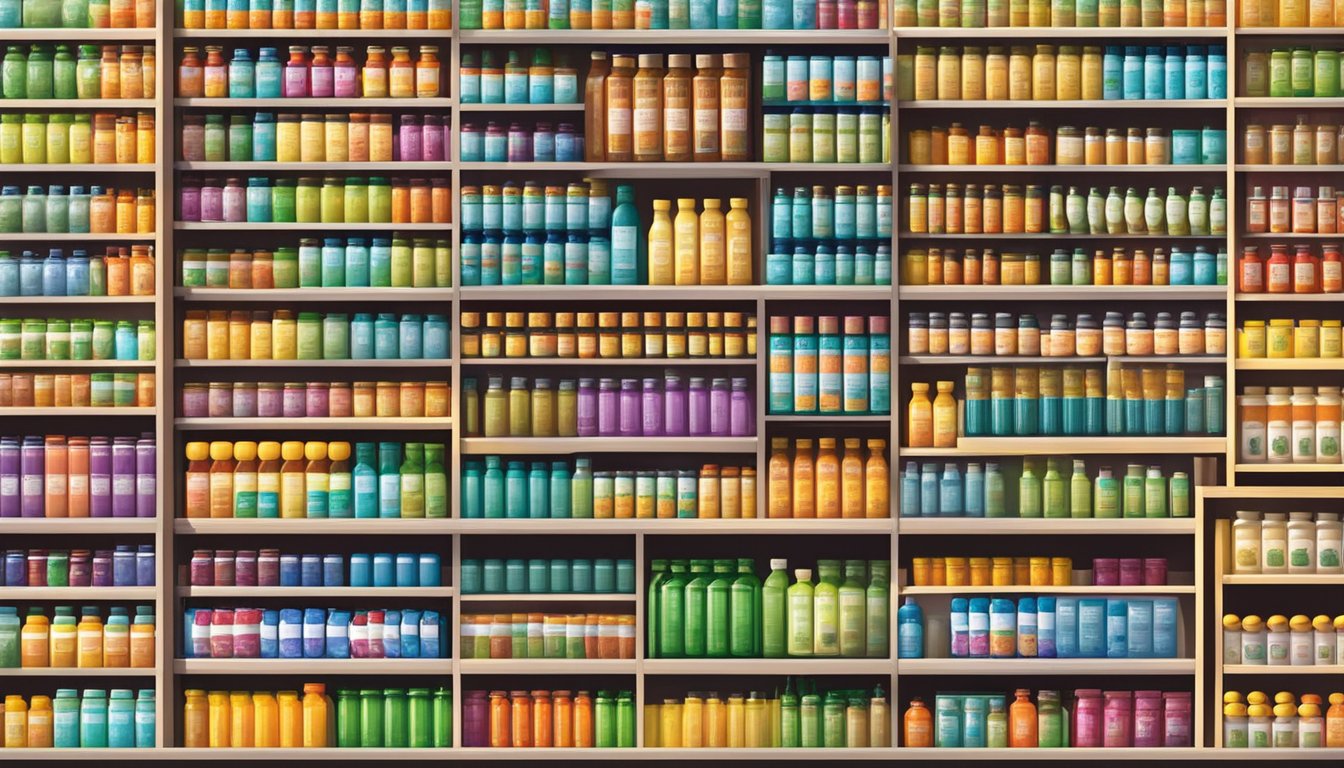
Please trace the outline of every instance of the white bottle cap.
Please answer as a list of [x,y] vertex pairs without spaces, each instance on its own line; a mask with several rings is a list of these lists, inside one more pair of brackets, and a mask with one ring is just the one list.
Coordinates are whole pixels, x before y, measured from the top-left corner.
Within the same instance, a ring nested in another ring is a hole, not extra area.
[[810,582],[812,573],[811,569],[795,569],[795,576],[798,582]]
[[787,560],[780,558],[774,558],[770,560],[770,566],[771,570],[787,570]]

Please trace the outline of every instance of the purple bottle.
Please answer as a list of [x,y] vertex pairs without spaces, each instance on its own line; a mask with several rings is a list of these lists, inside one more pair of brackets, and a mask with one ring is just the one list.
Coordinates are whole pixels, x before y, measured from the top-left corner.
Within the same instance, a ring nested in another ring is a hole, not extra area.
[[223,204],[223,190],[217,179],[207,178],[199,189],[199,214],[197,220],[201,222],[220,222],[224,221]]
[[598,436],[617,436],[619,432],[619,411],[617,385],[615,380],[611,378],[603,378],[599,380],[597,432]]
[[399,161],[423,161],[423,132],[419,117],[415,115],[401,115],[400,120],[399,141],[400,153],[398,157]]
[[95,587],[109,587],[115,585],[114,570],[114,555],[112,551],[103,549],[94,551],[91,567],[91,584]]
[[239,418],[255,418],[257,414],[257,406],[258,392],[257,385],[249,382],[235,382],[233,386],[232,399],[232,417]]
[[179,189],[179,219],[188,222],[196,222],[201,220],[202,208],[202,190],[198,179],[190,178],[184,178]]
[[233,409],[233,398],[231,389],[227,383],[213,383],[208,387],[207,404],[207,415],[212,418],[219,418],[231,416]]
[[21,504],[21,517],[44,517],[44,502],[45,480],[44,474],[45,458],[43,437],[38,436],[25,436],[22,441],[21,454],[21,478],[20,482]]
[[425,115],[423,120],[422,141],[422,153],[424,161],[444,161],[446,143],[443,123],[441,117],[437,115]]
[[112,517],[112,450],[106,437],[91,437],[90,442],[90,517]]
[[634,437],[642,434],[642,424],[643,420],[641,405],[640,383],[638,379],[629,378],[621,380],[621,389],[619,399],[619,434],[623,437]]
[[730,396],[729,382],[727,378],[713,378],[711,382],[709,417],[709,430],[711,435],[720,437],[730,435]]
[[590,437],[598,434],[598,397],[595,385],[595,380],[591,378],[580,378],[576,402],[576,412],[577,434],[582,437]]
[[467,691],[466,699],[463,705],[463,715],[462,734],[464,747],[489,747],[489,717],[488,712],[489,704],[487,692],[482,690]]
[[731,380],[732,388],[730,406],[730,435],[735,436],[751,436],[755,434],[755,410],[748,379],[742,377],[736,377]]
[[657,379],[646,377],[643,381],[642,412],[642,435],[647,436],[659,436],[663,435],[664,409],[664,398]]
[[710,434],[710,396],[703,377],[691,377],[689,384],[689,404],[687,420],[688,424],[688,431],[690,436],[704,436]]
[[688,435],[687,420],[687,396],[684,390],[681,377],[675,374],[667,374],[664,378],[664,433],[668,436],[684,436]]
[[20,473],[21,459],[18,439],[14,437],[0,438],[0,518],[20,517],[21,512],[20,485]]
[[156,480],[156,462],[157,457],[155,441],[152,435],[142,435],[135,445],[135,458],[136,478],[135,482],[136,516],[142,518],[155,518],[157,493]]
[[522,127],[520,123],[515,122],[510,124],[508,131],[506,156],[508,162],[532,162],[532,137],[531,132]]
[[112,517],[137,517],[136,470],[136,458],[135,439],[128,437],[115,437],[112,443],[112,470],[111,479]]
[[153,544],[142,544],[137,546],[136,561],[136,586],[154,586],[156,582],[156,557]]

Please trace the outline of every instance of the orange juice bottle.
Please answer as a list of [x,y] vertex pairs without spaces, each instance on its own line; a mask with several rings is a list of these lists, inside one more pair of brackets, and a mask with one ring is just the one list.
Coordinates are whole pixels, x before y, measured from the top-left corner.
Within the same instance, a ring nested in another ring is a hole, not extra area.
[[186,689],[185,696],[183,729],[184,735],[184,747],[193,748],[201,748],[209,746],[208,734],[209,728],[208,722],[209,708],[205,691],[201,689]]
[[818,441],[819,449],[815,467],[815,482],[816,488],[815,497],[816,516],[822,518],[837,518],[841,516],[841,493],[840,462],[836,454],[836,438],[820,438]]
[[302,720],[303,748],[327,747],[329,708],[325,692],[325,684],[307,683],[304,687],[304,694],[302,706]]
[[3,748],[23,748],[28,746],[27,739],[28,724],[27,705],[22,696],[16,695],[7,695],[4,700],[3,721]]
[[1344,693],[1336,692],[1330,694],[1328,698],[1330,705],[1326,712],[1325,719],[1324,747],[1329,748],[1339,748],[1344,747]]
[[130,627],[129,638],[129,667],[143,669],[155,667],[155,628],[153,611],[152,607],[137,608],[137,613]]
[[100,618],[95,614],[87,614],[82,616],[77,626],[77,657],[76,666],[80,668],[102,668],[104,651],[103,646],[103,627]]
[[906,433],[906,442],[908,447],[933,447],[934,443],[933,430],[933,413],[932,404],[928,397],[929,387],[928,383],[912,383],[912,396],[908,408],[908,419]]
[[125,668],[131,666],[130,649],[130,630],[129,619],[123,610],[110,616],[103,630],[103,653],[102,666],[108,668]]
[[1026,689],[1016,689],[1015,694],[1015,701],[1009,706],[1009,748],[1036,748],[1038,744],[1038,720],[1036,706],[1030,701],[1030,692]]
[[278,705],[273,694],[267,690],[252,694],[253,704],[254,721],[253,732],[255,746],[259,748],[274,748],[280,746],[279,735]]
[[771,518],[792,518],[792,488],[791,463],[787,453],[788,438],[771,438],[771,453],[768,465],[768,503],[767,516]]
[[800,438],[795,440],[795,453],[792,470],[792,493],[793,497],[792,518],[816,518],[815,467],[812,452],[812,439]]
[[885,518],[890,516],[889,501],[889,469],[884,455],[886,443],[884,439],[870,439],[867,441],[868,457],[865,465],[864,478],[866,487],[865,502],[865,518]]
[[213,749],[230,747],[230,732],[231,718],[229,694],[224,691],[210,691],[208,697],[208,739],[209,747]]
[[78,636],[76,619],[71,615],[57,615],[50,628],[50,667],[73,668],[77,666],[78,656]]
[[956,448],[958,429],[958,411],[957,402],[953,394],[954,383],[950,381],[938,381],[937,386],[937,395],[933,404],[933,446],[941,448]]
[[28,748],[53,748],[54,735],[52,706],[50,697],[42,695],[32,695],[27,718],[27,732],[26,739]]
[[50,628],[49,621],[46,616],[34,613],[27,616],[20,635],[21,668],[41,668],[50,666]]
[[860,440],[856,438],[844,438],[844,453],[841,463],[841,487],[840,516],[846,518],[861,518],[865,516],[864,495],[865,486],[863,461],[860,451]]
[[279,738],[280,748],[297,748],[303,746],[303,708],[296,691],[280,691],[277,695]]
[[233,691],[229,693],[230,713],[230,739],[229,746],[236,748],[250,748],[254,746],[254,727],[255,723],[254,710],[250,694],[245,691]]
[[921,699],[913,698],[903,717],[903,746],[909,748],[928,748],[934,746],[931,714]]

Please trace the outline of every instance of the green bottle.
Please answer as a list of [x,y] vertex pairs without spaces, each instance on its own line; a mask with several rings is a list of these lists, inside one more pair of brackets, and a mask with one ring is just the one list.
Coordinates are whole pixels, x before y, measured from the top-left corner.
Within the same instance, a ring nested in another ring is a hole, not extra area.
[[1038,696],[1038,747],[1043,748],[1059,748],[1064,747],[1062,713],[1058,691],[1041,690]]
[[1186,236],[1190,234],[1190,226],[1186,199],[1173,187],[1169,187],[1165,203],[1165,214],[1167,230],[1167,234],[1174,236]]
[[1189,235],[1206,236],[1210,235],[1209,207],[1208,201],[1201,186],[1194,186],[1191,191],[1188,203]]
[[812,691],[800,696],[801,747],[806,748],[822,747],[821,702],[821,697]]
[[865,582],[867,582],[867,563],[862,560],[846,560],[844,568],[844,580],[838,590],[839,620],[839,651],[841,656],[854,658],[863,657],[867,654],[867,644],[866,637],[867,627]]
[[1004,701],[999,698],[992,698],[989,703],[989,710],[986,720],[986,748],[1008,748],[1008,735],[1007,716]]
[[839,587],[829,579],[820,578],[813,591],[813,624],[814,630],[813,655],[830,657],[839,655]]
[[730,655],[731,614],[730,609],[730,595],[735,567],[733,559],[715,559],[712,566],[713,577],[707,588],[706,617],[706,655],[712,658],[724,658]]
[[1164,199],[1159,195],[1155,187],[1150,187],[1144,202],[1144,224],[1147,230],[1143,233],[1159,235],[1166,233],[1166,225],[1165,216],[1166,212]]
[[[379,442],[378,447],[378,478],[379,484],[378,517],[383,518],[397,518],[402,516],[400,495],[401,489],[400,473],[402,464],[401,457],[401,445],[395,442]],[[487,468],[489,463],[487,458]],[[487,498],[487,508],[489,503]]]
[[890,561],[876,560],[869,563],[870,578],[866,591],[866,657],[871,658],[885,658],[889,657],[890,631]]
[[1141,518],[1145,516],[1144,509],[1144,469],[1142,465],[1127,465],[1126,475],[1123,480],[1123,518]]
[[360,717],[359,713],[360,701],[358,693],[355,689],[338,689],[336,693],[336,719],[337,731],[336,746],[342,748],[360,747]]
[[781,728],[781,746],[785,748],[796,748],[802,746],[802,732],[800,706],[798,697],[793,689],[793,678],[787,678],[784,692],[780,698]]
[[997,462],[986,462],[985,473],[985,517],[995,518],[1007,516],[1005,496],[1005,484],[1003,475]]
[[436,748],[446,748],[452,746],[453,721],[452,723],[453,697],[451,689],[444,687],[440,687],[433,693],[432,712],[432,746]]
[[408,706],[405,690],[396,688],[386,688],[384,692],[384,723],[383,746],[391,748],[403,748],[407,746],[409,739]]
[[1126,193],[1124,207],[1125,230],[1117,234],[1147,234],[1144,215],[1144,201],[1134,187],[1128,187]]
[[401,518],[425,518],[424,447],[424,443],[406,443],[405,448],[405,457],[400,469]]
[[770,560],[771,572],[764,582],[761,591],[761,639],[762,655],[767,658],[780,658],[787,655],[787,592],[788,588],[787,559],[776,558]]
[[595,736],[594,743],[597,748],[613,748],[617,746],[617,732],[616,701],[614,692],[607,690],[599,690],[595,699],[594,708],[594,722]]
[[1075,459],[1073,463],[1073,473],[1070,480],[1070,516],[1074,518],[1087,518],[1092,516],[1092,505],[1091,482],[1086,473],[1085,460]]
[[1168,518],[1167,499],[1167,483],[1160,466],[1150,466],[1147,471],[1147,475],[1144,481],[1144,517],[1151,518]]
[[690,563],[691,578],[685,586],[684,613],[684,643],[683,648],[685,656],[694,658],[706,656],[707,647],[707,593],[709,584],[712,579],[710,561],[694,559]]
[[670,575],[659,585],[658,656],[665,658],[681,658],[686,655],[685,644],[685,626],[687,571],[686,560],[673,560],[670,565]]
[[823,703],[823,733],[822,746],[829,748],[844,748],[846,744],[846,712],[847,698],[839,691],[827,691]]
[[634,748],[636,744],[636,718],[633,691],[623,690],[618,693],[616,704],[616,711],[617,747],[626,748]]
[[1099,467],[1099,472],[1094,482],[1093,505],[1093,516],[1097,518],[1120,518],[1119,489],[1110,466]]
[[1041,483],[1028,462],[1024,460],[1023,472],[1019,482],[1019,516],[1023,518],[1042,518],[1042,492]]
[[591,460],[587,458],[576,458],[575,463],[575,470],[572,477],[571,486],[571,501],[574,518],[592,519],[594,515],[593,488],[593,475],[591,469]]
[[1046,472],[1042,481],[1044,501],[1044,518],[1061,518],[1068,517],[1068,508],[1065,493],[1065,485],[1054,459],[1048,459]]
[[361,689],[360,694],[360,746],[366,748],[383,747],[384,727],[384,706],[381,692],[375,689]]
[[788,603],[786,637],[788,656],[809,657],[813,655],[814,643],[814,589],[811,583],[812,573],[810,569],[795,569],[796,583],[789,587],[787,591]]
[[736,568],[737,577],[732,583],[729,596],[730,628],[729,632],[730,656],[742,658],[759,658],[762,653],[763,592],[761,580],[755,575],[753,558],[738,558]]
[[647,658],[659,658],[659,641],[661,585],[668,579],[668,562],[663,559],[654,559],[651,564],[651,576],[648,587],[647,625],[646,632]]
[[430,692],[428,688],[412,688],[407,692],[408,746],[412,748],[428,748],[433,746],[433,725],[432,706],[430,698]]
[[425,496],[425,517],[438,519],[447,518],[449,513],[447,477],[444,462],[447,447],[442,443],[426,443],[425,450],[424,492]]

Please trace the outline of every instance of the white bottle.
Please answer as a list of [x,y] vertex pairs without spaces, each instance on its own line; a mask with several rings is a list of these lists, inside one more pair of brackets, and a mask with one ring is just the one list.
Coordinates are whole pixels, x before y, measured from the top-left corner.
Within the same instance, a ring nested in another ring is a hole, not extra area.
[[1226,614],[1222,619],[1223,626],[1222,635],[1223,657],[1222,664],[1227,665],[1234,665],[1241,664],[1241,646],[1242,642],[1241,631],[1241,620],[1236,614]]
[[1322,512],[1316,514],[1316,543],[1317,573],[1334,574],[1344,573],[1344,527],[1341,523],[1339,513],[1329,512]]
[[[1267,424],[1266,436],[1267,460],[1269,464],[1285,464],[1292,463],[1293,454],[1292,447],[1292,416],[1286,419],[1268,419]],[[1291,413],[1291,390],[1287,387],[1271,387],[1266,399],[1270,413]]]
[[1304,615],[1298,614],[1291,617],[1289,621],[1290,637],[1289,657],[1291,666],[1314,666],[1314,634],[1311,619]]
[[1248,747],[1253,748],[1267,748],[1271,746],[1271,709],[1267,704],[1249,705],[1248,710],[1249,715],[1247,724],[1248,736]]
[[1333,665],[1337,663],[1338,655],[1337,643],[1344,638],[1338,637],[1330,617],[1326,615],[1318,615],[1312,621],[1314,632],[1313,665]]
[[[1243,418],[1238,427],[1241,461],[1245,463],[1264,463],[1268,460],[1267,431],[1266,421]],[[1237,399],[1243,413],[1254,411],[1266,413],[1267,403],[1264,387],[1244,387],[1244,394]]]
[[1272,615],[1264,622],[1267,629],[1265,651],[1266,661],[1269,666],[1286,666],[1290,664],[1290,634],[1288,618],[1282,615]]
[[1241,647],[1241,663],[1251,665],[1266,665],[1266,634],[1263,621],[1259,616],[1249,615],[1242,618]]
[[1261,514],[1255,511],[1236,511],[1236,520],[1232,523],[1233,543],[1233,574],[1256,574],[1260,573],[1261,557],[1260,547],[1261,539]]
[[[1341,463],[1340,438],[1340,423],[1338,419],[1318,419],[1315,424],[1316,458],[1318,463],[1327,464],[1337,464]],[[1340,403],[1339,387],[1318,387],[1316,397],[1317,413],[1339,413]]]
[[1261,528],[1261,574],[1283,574],[1288,572],[1287,553],[1287,526],[1285,513],[1265,513]]
[[1301,413],[1309,414],[1304,418],[1294,418],[1292,422],[1292,462],[1296,464],[1316,464],[1316,439],[1314,414],[1316,409],[1316,398],[1312,387],[1294,387],[1291,402],[1294,415]]
[[1311,512],[1289,512],[1288,535],[1288,572],[1296,574],[1310,574],[1316,572],[1316,539],[1317,527]]

